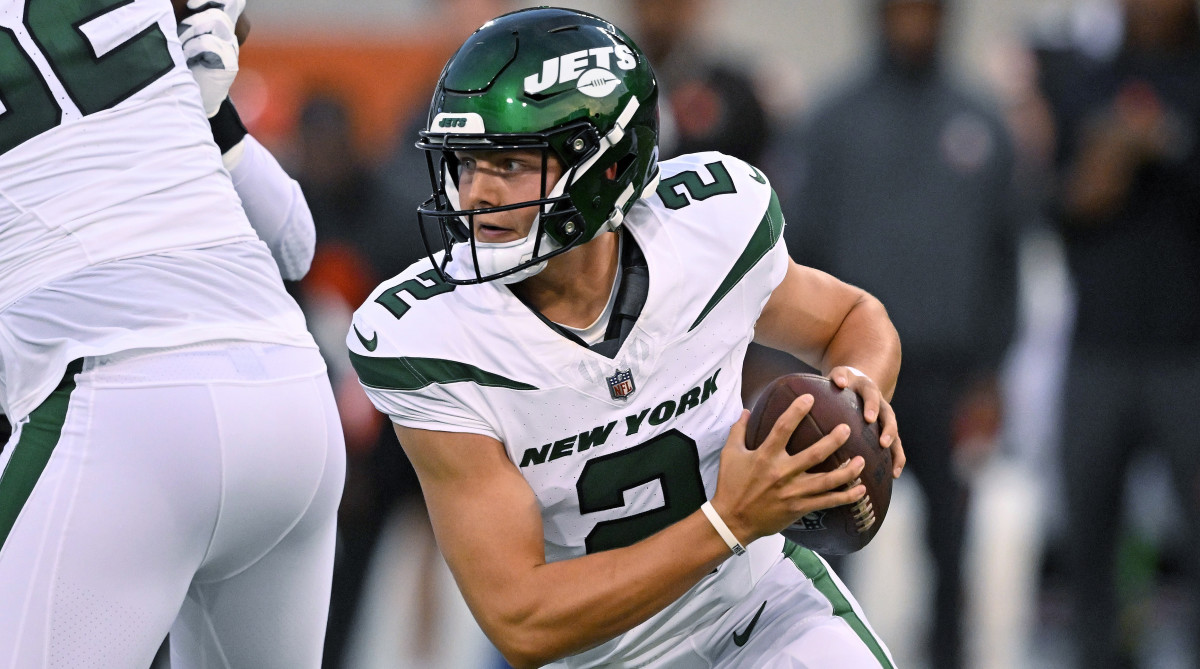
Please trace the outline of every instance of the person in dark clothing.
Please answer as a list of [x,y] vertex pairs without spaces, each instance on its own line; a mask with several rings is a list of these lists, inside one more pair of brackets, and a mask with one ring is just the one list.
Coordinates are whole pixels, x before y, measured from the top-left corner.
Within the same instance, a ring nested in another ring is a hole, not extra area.
[[939,55],[945,3],[932,0],[883,0],[878,4],[883,45],[877,65],[814,108],[784,148],[799,160],[792,183],[776,185],[783,202],[791,202],[784,234],[798,261],[829,272],[882,297],[904,341],[904,370],[895,398],[896,411],[905,421],[904,443],[912,445],[912,470],[927,499],[927,539],[936,568],[932,637],[929,643],[931,666],[948,669],[962,666],[962,559],[969,487],[961,465],[996,440],[999,424],[998,371],[1016,325],[1016,244],[1023,219],[1013,178],[1014,149],[998,108],[969,92],[942,70]]
[[[1200,392],[1200,21],[1193,0],[1123,0],[1124,37],[1117,54],[1104,63],[1071,53],[1045,58],[1043,89],[1053,108],[1059,137],[1056,215],[1076,289],[1076,319],[1064,391],[1062,451],[1067,517],[1066,552],[1073,593],[1075,640],[1082,668],[1131,667],[1137,638],[1119,624],[1116,559],[1124,500],[1123,481],[1133,458],[1146,448],[1161,449],[1169,463],[1187,524],[1170,538],[1188,562],[1195,605],[1200,607],[1200,574],[1195,574],[1200,551],[1200,415],[1193,406]],[[1200,620],[1187,628],[1192,639],[1200,639]]]

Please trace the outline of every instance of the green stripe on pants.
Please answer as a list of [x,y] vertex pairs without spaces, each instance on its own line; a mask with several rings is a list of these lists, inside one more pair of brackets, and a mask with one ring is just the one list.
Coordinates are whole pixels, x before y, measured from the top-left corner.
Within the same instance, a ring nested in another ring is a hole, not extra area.
[[8,463],[0,477],[0,548],[2,548],[23,507],[33,490],[59,440],[66,415],[71,393],[75,388],[75,375],[82,371],[82,358],[69,364],[64,378],[50,396],[31,413],[28,420],[22,427]]
[[824,563],[812,551],[786,539],[783,552],[813,583],[817,588],[830,602],[833,607],[834,614],[842,618],[857,634],[884,668],[893,669],[892,664],[879,641],[855,611],[847,598],[830,575]]

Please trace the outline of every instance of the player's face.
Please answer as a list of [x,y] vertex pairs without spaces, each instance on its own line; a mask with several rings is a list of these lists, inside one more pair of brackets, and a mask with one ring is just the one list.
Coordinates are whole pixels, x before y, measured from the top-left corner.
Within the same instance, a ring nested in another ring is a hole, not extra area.
[[[539,150],[514,150],[510,151],[485,151],[455,152],[460,165],[458,188],[461,206],[465,209],[491,208],[539,199],[552,188],[562,174],[562,164],[552,155],[545,161],[546,175],[543,181],[543,153]],[[477,242],[498,243],[514,241],[525,238],[529,232],[538,208],[532,206],[523,208],[472,216],[473,233]]]

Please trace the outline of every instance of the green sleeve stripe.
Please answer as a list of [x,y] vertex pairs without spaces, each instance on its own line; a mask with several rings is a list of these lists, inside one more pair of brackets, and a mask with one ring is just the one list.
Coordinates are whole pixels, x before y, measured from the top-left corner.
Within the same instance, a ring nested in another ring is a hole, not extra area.
[[783,216],[777,196],[772,189],[768,208],[746,247],[705,307],[690,327],[688,331],[694,330],[710,312],[733,288],[770,250],[780,238],[783,227]]
[[412,357],[390,358],[370,357],[350,352],[350,359],[363,384],[373,388],[392,390],[413,391],[435,384],[447,384],[461,382],[472,382],[482,386],[498,387],[516,390],[538,390],[535,386],[513,380],[465,363],[444,359]]
[[20,427],[20,433],[15,443],[8,446],[13,449],[8,463],[0,477],[0,548],[1,550],[18,517],[46,466],[60,438],[67,412],[71,393],[75,388],[75,375],[82,371],[82,358],[69,364],[63,379],[54,391],[31,413],[27,422]]
[[855,632],[876,658],[881,666],[886,669],[895,669],[891,659],[880,641],[857,614],[847,598],[829,573],[824,563],[812,551],[786,539],[783,554],[812,581],[815,586],[831,603],[834,614],[842,618]]

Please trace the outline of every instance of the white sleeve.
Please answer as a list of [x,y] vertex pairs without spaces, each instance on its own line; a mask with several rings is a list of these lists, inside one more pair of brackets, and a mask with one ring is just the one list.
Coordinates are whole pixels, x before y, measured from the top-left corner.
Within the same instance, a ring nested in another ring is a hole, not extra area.
[[498,433],[475,412],[469,410],[440,386],[430,386],[419,392],[407,392],[375,388],[364,384],[364,390],[378,411],[389,416],[391,421],[407,427],[432,431],[473,433],[503,441]]
[[243,140],[240,158],[230,170],[234,186],[241,200],[248,219],[260,238],[267,244],[285,280],[298,280],[306,274],[312,262],[316,240],[315,225],[309,208],[298,183],[287,174],[267,149],[248,134]]

